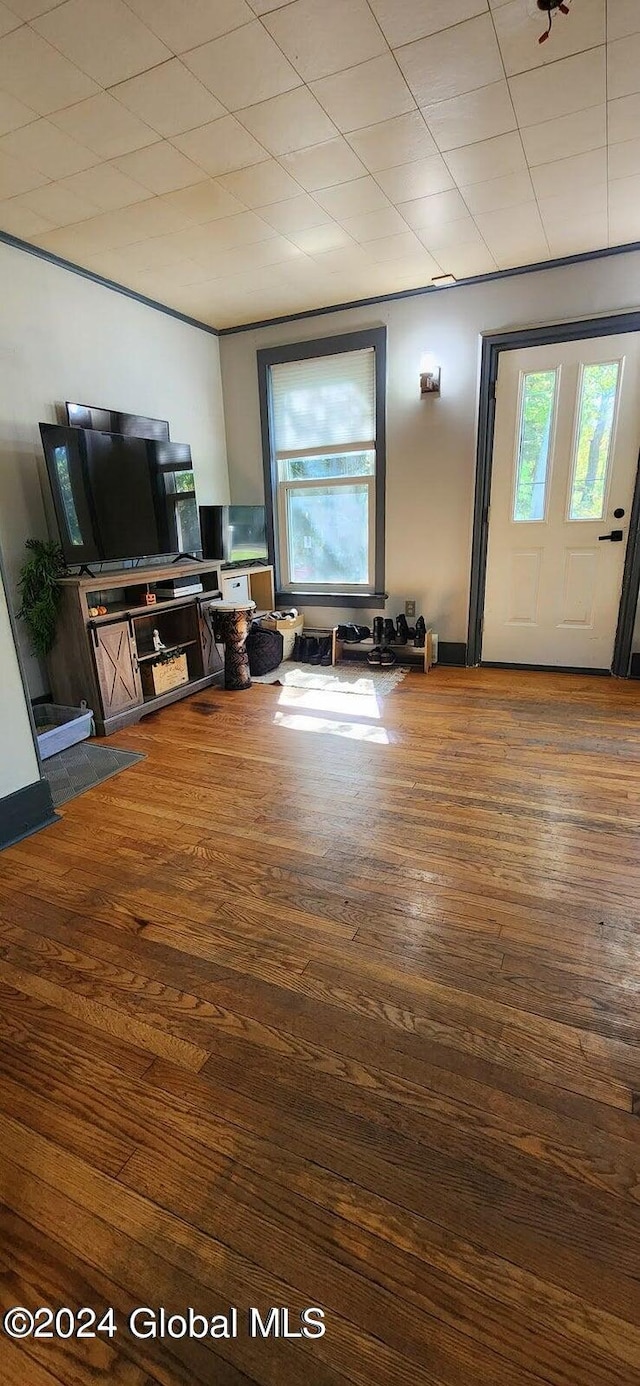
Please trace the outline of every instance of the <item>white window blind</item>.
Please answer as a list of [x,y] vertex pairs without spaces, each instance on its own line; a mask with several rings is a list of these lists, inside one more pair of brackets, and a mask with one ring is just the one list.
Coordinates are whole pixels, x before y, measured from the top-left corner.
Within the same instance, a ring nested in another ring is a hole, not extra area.
[[371,449],[375,444],[376,429],[375,370],[375,353],[373,347],[368,349],[288,362],[271,366],[271,394],[275,452],[278,459],[321,453],[325,455],[347,448]]

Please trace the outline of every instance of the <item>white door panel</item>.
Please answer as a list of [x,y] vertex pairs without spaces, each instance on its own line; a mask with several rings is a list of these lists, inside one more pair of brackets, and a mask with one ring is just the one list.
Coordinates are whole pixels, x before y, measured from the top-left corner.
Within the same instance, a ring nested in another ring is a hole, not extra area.
[[[640,438],[640,340],[636,333],[501,353],[497,389],[482,652],[484,661],[590,668],[611,668]],[[602,537],[620,529],[624,535],[620,543]],[[622,519],[613,516],[616,509],[625,510]]]

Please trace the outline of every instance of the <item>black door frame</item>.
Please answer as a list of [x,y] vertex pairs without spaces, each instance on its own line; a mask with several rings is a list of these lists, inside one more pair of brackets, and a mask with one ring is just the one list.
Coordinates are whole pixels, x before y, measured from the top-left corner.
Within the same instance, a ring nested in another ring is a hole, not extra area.
[[[482,638],[487,562],[488,534],[496,402],[496,382],[501,351],[509,350],[640,331],[640,312],[629,312],[597,318],[536,327],[487,335],[483,337],[480,380],[478,432],[467,651],[467,665],[474,666],[481,663]],[[620,605],[611,671],[616,676],[629,677],[632,641],[640,586],[640,455],[631,511]]]

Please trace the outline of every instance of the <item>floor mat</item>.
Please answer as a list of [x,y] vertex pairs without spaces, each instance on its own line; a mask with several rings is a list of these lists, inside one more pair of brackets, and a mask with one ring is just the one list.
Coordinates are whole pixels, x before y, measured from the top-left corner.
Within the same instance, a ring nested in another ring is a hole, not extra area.
[[53,802],[56,808],[85,792],[137,762],[146,758],[142,754],[109,747],[86,741],[70,747],[47,759],[43,764],[43,775],[49,781]]
[[293,661],[283,661],[277,669],[264,676],[252,676],[252,683],[279,684],[288,687],[359,693],[370,692],[383,696],[391,692],[395,686],[403,680],[409,671],[409,667],[397,665],[383,669],[355,660],[349,665],[343,664],[328,668],[300,665]]

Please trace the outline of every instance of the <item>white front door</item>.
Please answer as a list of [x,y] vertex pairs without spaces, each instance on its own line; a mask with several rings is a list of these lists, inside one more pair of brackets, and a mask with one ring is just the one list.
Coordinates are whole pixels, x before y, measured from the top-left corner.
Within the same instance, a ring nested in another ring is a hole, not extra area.
[[610,669],[612,661],[640,439],[640,333],[501,352],[497,385],[482,653],[483,661],[563,667]]

